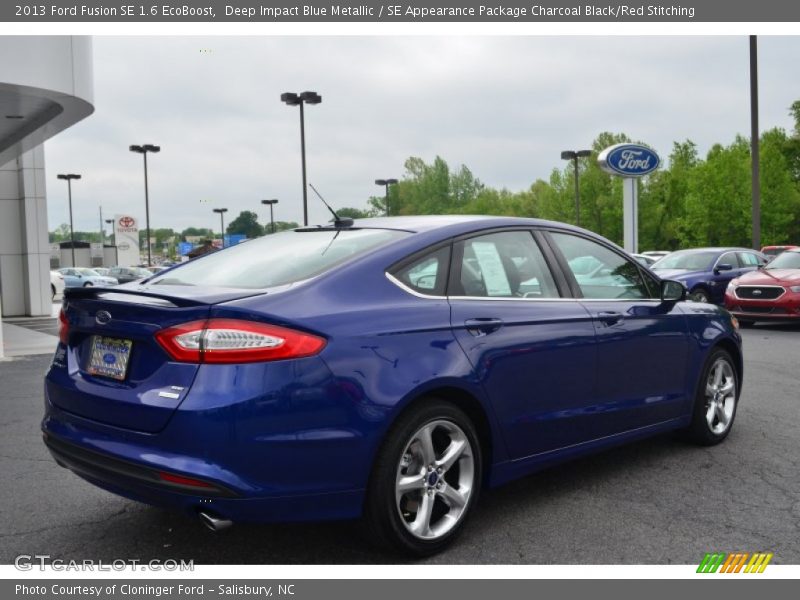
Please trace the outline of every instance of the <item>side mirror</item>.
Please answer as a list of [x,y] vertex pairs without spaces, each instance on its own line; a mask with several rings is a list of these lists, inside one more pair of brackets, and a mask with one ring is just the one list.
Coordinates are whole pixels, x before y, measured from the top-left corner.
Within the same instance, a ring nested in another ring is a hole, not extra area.
[[720,263],[722,264],[718,264],[714,270],[715,274],[717,274],[720,272],[725,271],[729,271],[733,269],[732,265],[728,263]]
[[661,302],[681,302],[686,300],[687,292],[685,285],[677,281],[669,280],[661,280]]

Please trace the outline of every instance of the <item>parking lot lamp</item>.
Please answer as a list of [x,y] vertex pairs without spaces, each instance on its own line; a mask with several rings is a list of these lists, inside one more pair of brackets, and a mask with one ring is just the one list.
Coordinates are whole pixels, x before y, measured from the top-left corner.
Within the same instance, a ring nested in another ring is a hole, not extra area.
[[269,205],[270,209],[270,230],[274,235],[275,231],[274,216],[273,209],[274,205],[278,203],[278,199],[264,199],[260,202],[265,205]]
[[306,91],[299,94],[288,92],[281,94],[280,98],[282,102],[290,106],[299,106],[300,112],[301,153],[302,167],[303,210],[304,220],[304,226],[308,226],[307,188],[306,173],[306,159],[305,146],[304,123],[304,104],[317,104],[321,103],[321,96],[315,92],[311,91]]
[[130,145],[129,150],[133,152],[142,154],[144,161],[144,175],[145,193],[146,215],[146,236],[147,254],[148,260],[147,264],[149,267],[152,263],[150,241],[149,201],[148,190],[148,179],[147,156],[147,152],[156,153],[160,152],[160,146],[149,144],[145,144],[143,145]]
[[66,180],[68,185],[69,212],[70,218],[70,233],[71,243],[72,267],[76,267],[75,250],[75,244],[73,224],[72,197],[71,199],[71,181],[81,179],[81,175],[77,174],[57,174],[58,179]]
[[374,184],[385,187],[385,204],[386,216],[390,216],[389,205],[389,186],[393,185],[398,183],[398,180],[394,178],[387,179],[376,179]]
[[572,160],[574,164],[575,196],[575,205],[576,225],[580,227],[580,204],[579,181],[578,158],[587,157],[591,155],[591,150],[579,150],[577,151],[561,151],[561,158],[565,160]]
[[212,212],[219,213],[220,217],[221,236],[222,248],[225,248],[224,241],[224,214],[229,209],[225,208],[214,208]]

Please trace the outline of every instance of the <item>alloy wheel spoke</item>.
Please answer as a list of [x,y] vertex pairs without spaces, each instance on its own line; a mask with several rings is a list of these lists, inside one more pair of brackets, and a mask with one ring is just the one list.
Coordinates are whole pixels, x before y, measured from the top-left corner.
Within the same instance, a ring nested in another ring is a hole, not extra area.
[[720,423],[724,425],[727,420],[723,404],[721,403],[716,403],[715,407],[715,411],[717,418]]
[[400,477],[397,482],[396,488],[398,499],[404,495],[410,492],[424,489],[425,475],[423,472],[418,474],[405,476]]
[[467,499],[464,493],[453,486],[447,485],[440,494],[443,500],[453,509],[462,509],[466,504]]
[[435,461],[435,453],[432,436],[433,432],[433,425],[428,425],[419,432],[418,440],[420,445],[421,456],[425,465],[432,465]]
[[711,402],[708,406],[706,414],[706,419],[710,427],[714,422],[714,418],[716,410],[716,402]]
[[725,397],[733,393],[735,387],[733,380],[728,380],[719,390]]
[[423,494],[421,502],[415,518],[410,526],[410,530],[417,535],[421,537],[426,537],[430,535],[430,524],[434,503],[434,497],[427,494]]
[[717,390],[719,389],[722,382],[723,372],[723,367],[722,363],[717,363],[714,370],[713,377],[713,384]]
[[454,438],[446,449],[442,457],[436,461],[436,465],[445,471],[449,470],[462,455],[467,446],[465,439],[458,438]]

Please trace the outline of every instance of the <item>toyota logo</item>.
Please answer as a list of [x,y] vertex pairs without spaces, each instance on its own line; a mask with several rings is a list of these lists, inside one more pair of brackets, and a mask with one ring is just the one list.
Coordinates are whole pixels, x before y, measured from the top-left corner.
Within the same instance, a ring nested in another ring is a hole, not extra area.
[[135,220],[132,217],[128,216],[124,216],[119,219],[119,226],[127,228],[131,227],[135,224]]
[[104,310],[101,310],[96,313],[95,318],[96,322],[101,325],[107,324],[111,321],[112,317],[108,311]]

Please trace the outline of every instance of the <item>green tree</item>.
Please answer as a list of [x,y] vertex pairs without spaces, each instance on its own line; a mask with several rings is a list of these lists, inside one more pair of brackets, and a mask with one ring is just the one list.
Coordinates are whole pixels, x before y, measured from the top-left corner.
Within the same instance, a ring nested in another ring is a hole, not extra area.
[[[276,233],[287,230],[295,229],[301,226],[297,222],[275,221],[274,224]],[[272,232],[268,226],[266,234],[271,234]]]
[[200,236],[209,239],[213,239],[214,233],[211,229],[205,228],[188,227],[181,232],[181,238],[185,241],[187,236],[193,237]]
[[256,212],[244,210],[238,216],[229,223],[226,229],[226,234],[242,234],[249,238],[255,238],[264,235],[264,228],[258,221],[258,216]]
[[354,219],[358,219],[370,217],[371,215],[369,211],[350,207],[345,207],[336,210],[336,214],[340,217],[344,218],[346,217]]

